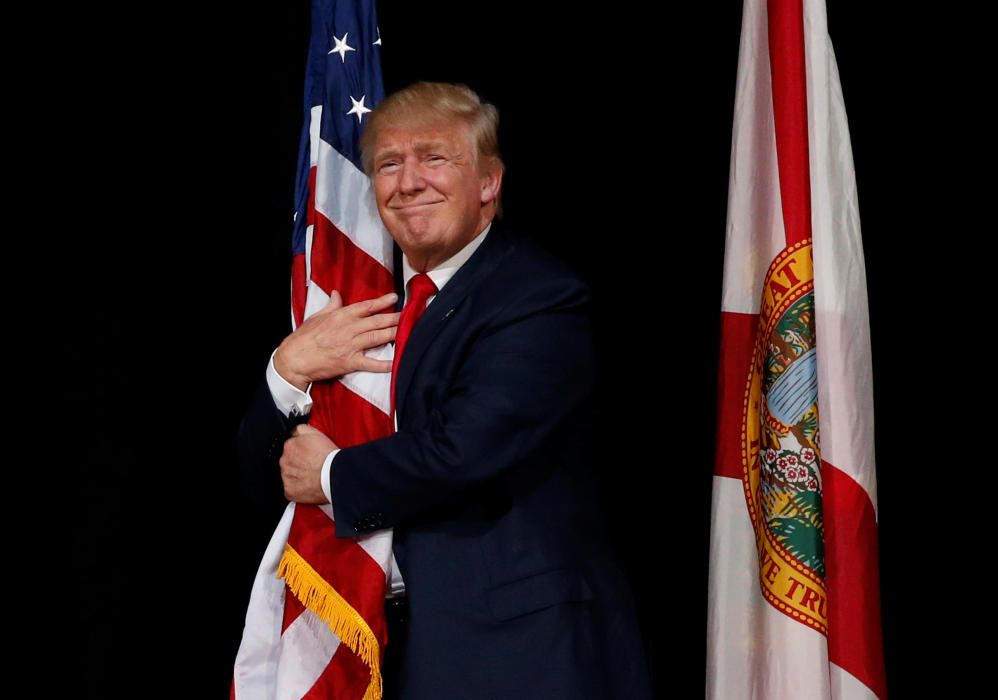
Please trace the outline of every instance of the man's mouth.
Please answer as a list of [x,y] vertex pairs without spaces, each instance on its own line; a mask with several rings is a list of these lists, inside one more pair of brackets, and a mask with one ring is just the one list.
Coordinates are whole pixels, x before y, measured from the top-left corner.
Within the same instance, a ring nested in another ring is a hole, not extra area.
[[425,202],[409,204],[398,207],[396,209],[403,210],[410,210],[417,209],[430,206],[441,202],[439,201],[434,201],[432,202]]

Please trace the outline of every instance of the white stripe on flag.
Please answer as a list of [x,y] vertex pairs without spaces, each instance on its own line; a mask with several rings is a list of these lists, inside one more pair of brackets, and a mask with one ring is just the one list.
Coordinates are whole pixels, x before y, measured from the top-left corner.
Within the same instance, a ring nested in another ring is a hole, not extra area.
[[392,240],[385,229],[378,213],[369,178],[349,160],[325,142],[320,142],[317,168],[315,209],[332,223],[358,247],[387,269],[392,270]]
[[309,132],[310,158],[309,162],[311,167],[315,167],[318,163],[321,126],[322,108],[321,104],[312,107],[310,111]]
[[[722,700],[749,698],[764,700],[830,700],[826,641],[823,635],[776,610],[762,597],[759,587],[758,560],[752,526],[746,507],[742,480],[715,476],[713,482],[710,566],[713,572],[725,571],[723,576],[711,575],[709,585],[708,640],[707,697]],[[778,647],[767,646],[775,640],[779,642]]]
[[828,33],[824,3],[804,2],[805,38],[807,65],[809,143],[811,164],[812,225],[814,245],[815,305],[816,335],[820,349],[817,356],[822,458],[853,478],[866,490],[875,511],[877,506],[874,446],[873,382],[866,278],[853,162],[847,121],[837,68]]
[[[340,380],[347,388],[380,410],[388,416],[390,410],[390,388],[391,374],[387,372],[382,373],[364,372],[354,372],[343,376]],[[371,349],[364,354],[368,357],[379,360],[392,360],[394,356],[394,346],[391,342],[384,345]]]
[[[312,250],[314,239],[314,224],[308,224],[306,228],[305,263],[306,268],[305,279],[310,287],[312,283]],[[309,314],[306,312],[303,318],[307,318]],[[306,309],[308,305],[306,298]]]
[[303,319],[307,319],[328,305],[330,297],[318,284],[309,279],[307,289],[305,310],[303,315]]
[[747,0],[744,5],[740,52],[741,59],[738,66],[730,166],[722,302],[722,311],[758,314],[765,273],[777,253],[785,247],[785,234],[779,183],[769,58],[765,0]]
[[306,608],[289,626],[284,633],[280,663],[278,669],[278,676],[275,700],[299,700],[305,696],[325,670],[340,644],[340,639],[334,634],[326,623],[321,620],[310,610]]

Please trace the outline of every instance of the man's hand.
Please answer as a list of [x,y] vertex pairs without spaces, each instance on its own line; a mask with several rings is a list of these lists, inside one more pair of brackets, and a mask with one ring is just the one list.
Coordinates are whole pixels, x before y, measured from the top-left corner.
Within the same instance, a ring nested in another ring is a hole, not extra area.
[[321,488],[321,472],[324,461],[330,452],[339,447],[322,432],[306,424],[299,424],[292,430],[292,435],[284,444],[283,452],[279,461],[285,496],[290,501],[305,504],[321,504],[329,502]]
[[274,366],[279,375],[304,392],[309,383],[343,375],[354,371],[391,372],[391,361],[370,359],[363,354],[366,350],[394,340],[400,316],[398,312],[380,313],[394,305],[398,295],[391,293],[375,299],[361,301],[344,307],[339,292],[334,290],[326,307],[309,317],[281,343],[274,357]]

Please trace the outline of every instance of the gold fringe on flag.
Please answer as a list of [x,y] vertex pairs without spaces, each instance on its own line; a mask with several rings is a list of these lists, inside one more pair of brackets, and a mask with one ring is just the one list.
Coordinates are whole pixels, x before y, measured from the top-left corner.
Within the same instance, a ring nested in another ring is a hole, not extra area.
[[303,605],[324,621],[343,643],[362,659],[371,670],[371,680],[362,700],[382,700],[382,679],[380,669],[380,648],[375,635],[361,615],[355,611],[338,592],[290,545],[286,545],[278,567],[277,576],[285,581],[291,591]]

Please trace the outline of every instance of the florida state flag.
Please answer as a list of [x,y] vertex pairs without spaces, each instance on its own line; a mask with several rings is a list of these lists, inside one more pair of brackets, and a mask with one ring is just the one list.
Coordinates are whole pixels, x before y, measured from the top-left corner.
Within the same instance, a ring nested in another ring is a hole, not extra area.
[[871,360],[865,272],[854,174],[846,116],[822,0],[745,0],[734,116],[725,255],[717,449],[713,490],[708,630],[707,697],[721,699],[810,700],[886,698],[880,620]]

